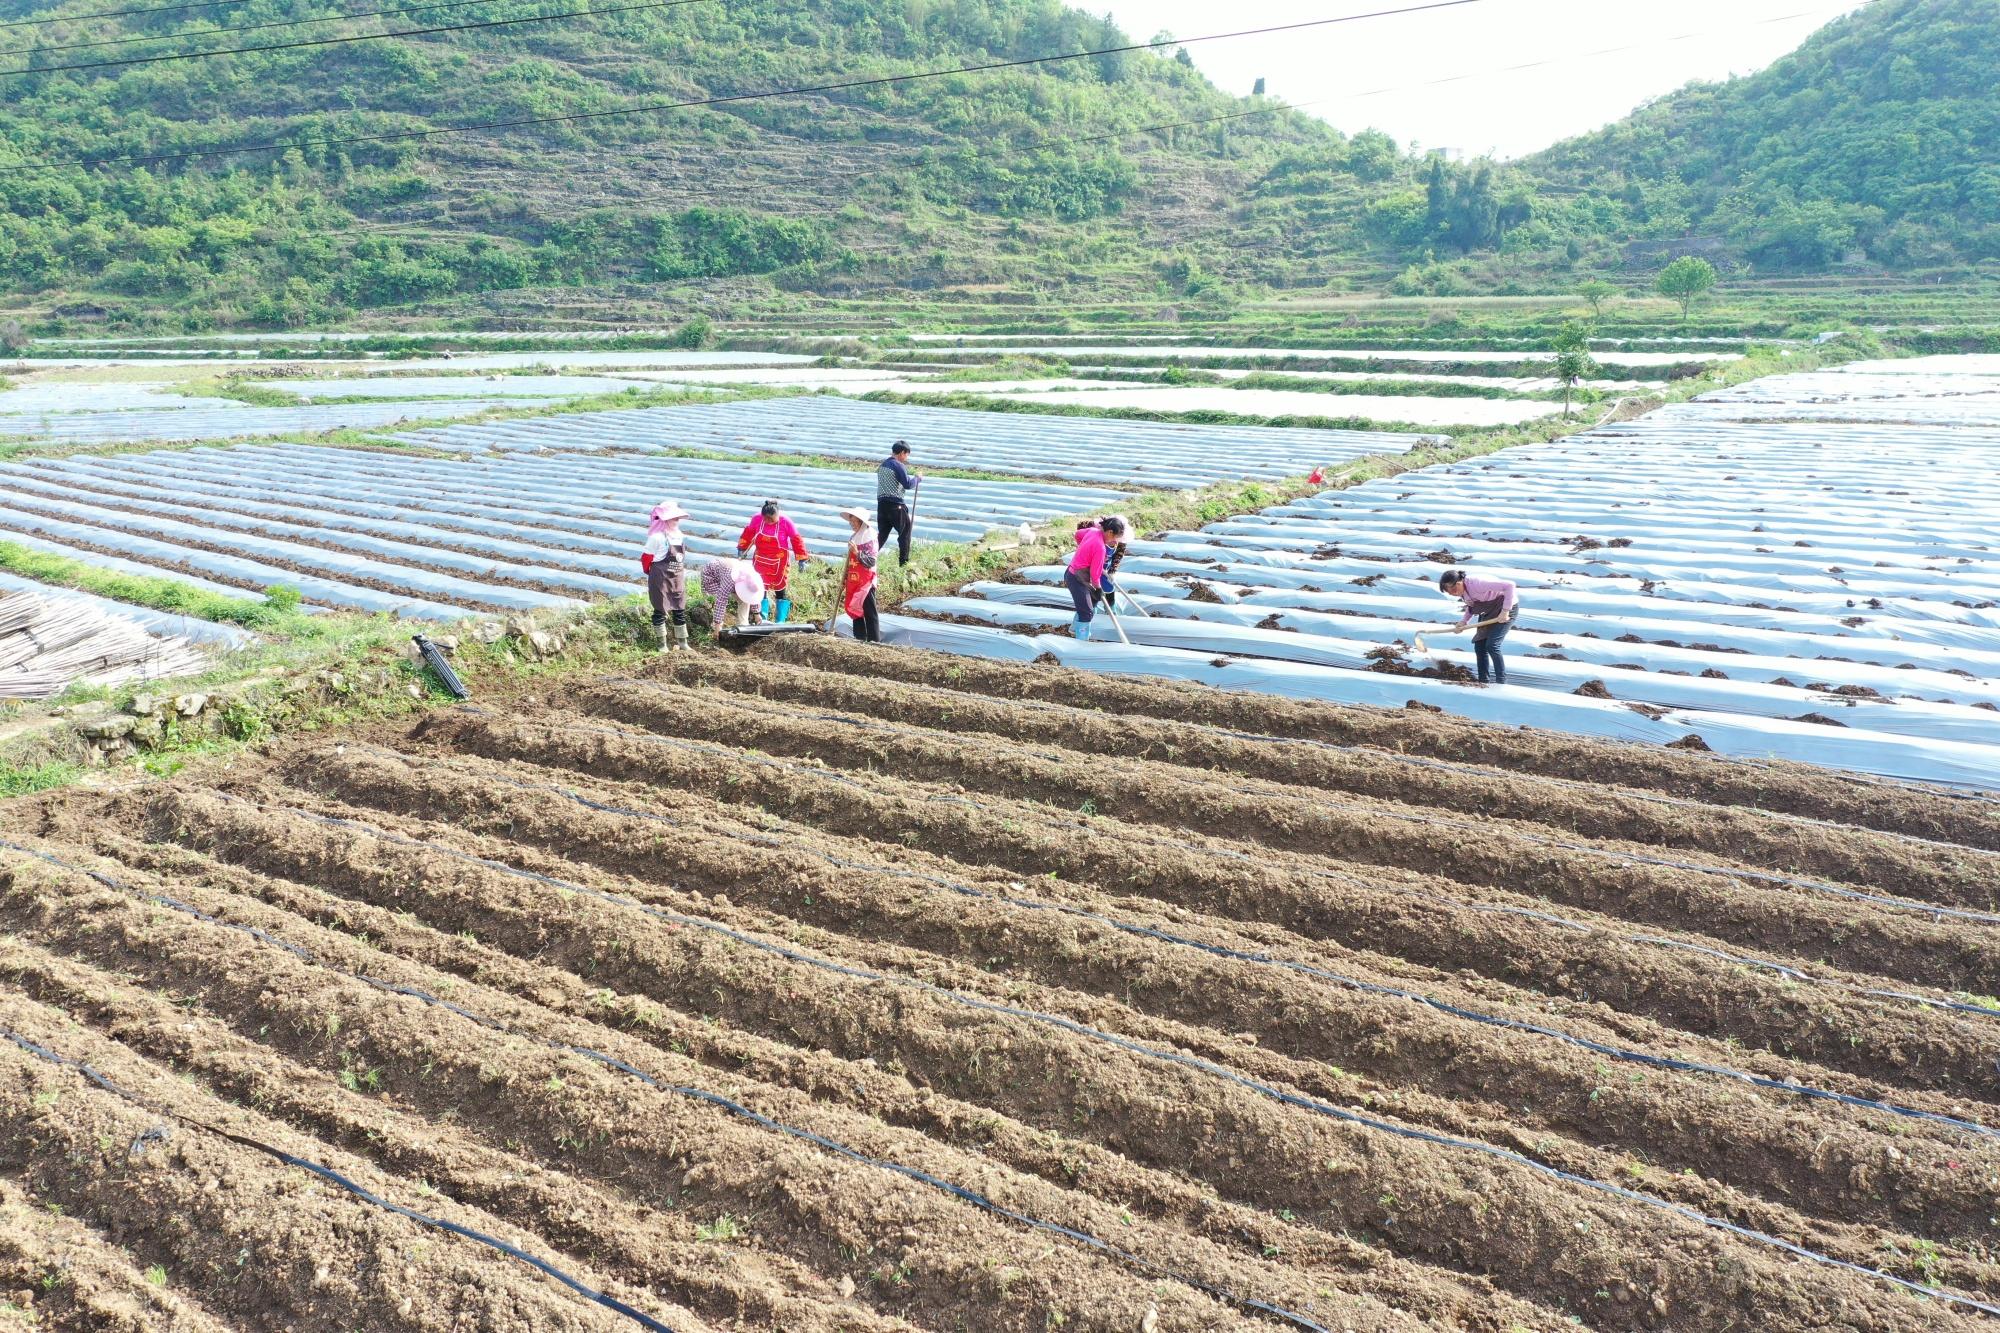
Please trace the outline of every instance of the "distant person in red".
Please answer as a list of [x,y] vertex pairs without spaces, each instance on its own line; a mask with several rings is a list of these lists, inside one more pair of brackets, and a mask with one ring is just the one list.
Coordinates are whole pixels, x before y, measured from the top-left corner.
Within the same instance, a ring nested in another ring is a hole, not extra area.
[[1472,575],[1460,570],[1449,570],[1440,576],[1439,586],[1442,593],[1458,598],[1464,606],[1453,633],[1476,625],[1473,638],[1479,683],[1489,683],[1489,670],[1494,684],[1505,684],[1505,667],[1501,644],[1519,615],[1517,584],[1510,581]]
[[857,507],[840,510],[840,515],[848,520],[851,530],[842,588],[842,611],[852,619],[854,636],[860,642],[880,642],[879,613],[875,593],[879,547],[878,537],[869,529],[870,518],[864,511]]
[[1315,486],[1321,486],[1324,482],[1324,472],[1322,468],[1316,467],[1310,474],[1308,478],[1308,483]]
[[1100,586],[1104,577],[1110,544],[1120,543],[1125,535],[1125,522],[1121,517],[1112,516],[1078,527],[1076,534],[1077,549],[1064,574],[1063,582],[1072,597],[1075,614],[1072,624],[1072,635],[1079,640],[1089,640],[1096,602],[1103,596]]
[[763,615],[774,623],[786,623],[791,607],[788,585],[791,562],[795,556],[801,565],[809,561],[810,555],[797,529],[790,519],[781,515],[778,502],[768,499],[739,536],[738,555],[749,559],[765,586],[767,596],[760,608]]

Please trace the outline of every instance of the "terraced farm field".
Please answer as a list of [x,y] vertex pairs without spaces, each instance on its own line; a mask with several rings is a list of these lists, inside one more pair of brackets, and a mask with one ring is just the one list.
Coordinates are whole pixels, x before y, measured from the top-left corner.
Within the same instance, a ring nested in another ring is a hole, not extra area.
[[302,737],[208,775],[11,803],[0,817],[0,1285],[55,1327],[97,1327],[112,1308],[142,1328],[852,1330],[1955,1329],[2000,1313],[1994,1237],[2000,993],[2000,804],[1795,767],[1484,726],[1421,711],[1351,709],[816,639],[668,659],[633,678],[579,678],[344,737]]

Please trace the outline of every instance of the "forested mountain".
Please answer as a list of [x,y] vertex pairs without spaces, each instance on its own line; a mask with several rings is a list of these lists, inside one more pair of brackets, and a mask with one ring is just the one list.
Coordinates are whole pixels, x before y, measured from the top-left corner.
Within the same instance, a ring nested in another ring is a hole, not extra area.
[[[384,0],[362,17],[358,0],[247,0],[135,7],[123,17],[88,17],[113,0],[0,0],[0,309],[36,324],[301,325],[384,307],[532,313],[653,309],[755,289],[931,291],[1223,301],[1239,285],[1397,284],[1402,290],[1538,289],[1588,271],[1645,270],[1683,248],[1768,268],[1817,268],[1858,253],[1887,266],[1932,266],[2000,255],[2000,0],[1877,0],[1757,76],[1679,92],[1606,129],[1515,164],[1451,163],[1405,154],[1379,132],[1347,137],[1305,114],[1215,89],[1174,46],[907,81],[856,81],[1127,45],[1135,39],[1057,0]],[[633,113],[633,109],[839,82],[844,90]],[[470,30],[304,46],[321,38],[466,24]],[[289,49],[159,61],[190,50],[283,45]],[[457,126],[550,119],[496,131],[435,134]],[[209,150],[292,143],[299,147],[214,156]]]
[[1700,238],[1761,269],[1817,269],[1858,254],[1881,264],[1906,267],[2000,258],[2000,0],[1879,0],[1821,29],[1794,52],[1759,73],[1717,85],[1696,85],[1651,104],[1598,133],[1564,142],[1520,164],[1534,183],[1584,192],[1575,202],[1543,210],[1552,236]]
[[[330,22],[200,38],[200,31],[354,12],[324,0],[241,0],[201,10],[10,28],[13,70],[366,32],[596,9],[627,11],[446,34],[0,77],[0,284],[16,292],[92,293],[72,309],[174,307],[196,320],[304,323],[347,309],[530,286],[578,287],[766,274],[793,286],[1056,282],[1127,259],[1150,271],[1171,262],[1175,244],[1228,226],[1222,206],[1266,162],[1298,147],[1344,143],[1324,124],[1260,100],[1224,97],[1172,48],[664,112],[590,117],[588,113],[1098,49],[1133,41],[1108,23],[1049,0],[690,0],[629,8],[636,0],[480,0],[362,23]],[[153,155],[289,141],[305,148],[164,161],[43,168],[45,160]],[[430,128],[584,113],[586,118],[490,133],[423,136]],[[0,17],[102,9],[102,0],[73,0],[58,10],[9,3]],[[1259,110],[1271,113],[1122,138],[1118,132]],[[140,36],[172,39],[52,52],[54,46]],[[1121,214],[1120,244],[1091,222]],[[1179,282],[1200,286],[1201,263],[1182,261]],[[1386,138],[1370,149],[1385,167],[1396,155]],[[321,140],[401,136],[341,146]]]

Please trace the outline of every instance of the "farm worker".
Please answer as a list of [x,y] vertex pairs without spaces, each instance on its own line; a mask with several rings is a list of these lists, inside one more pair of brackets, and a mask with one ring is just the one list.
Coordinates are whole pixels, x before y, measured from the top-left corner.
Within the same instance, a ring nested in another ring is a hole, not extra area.
[[[701,589],[714,601],[713,624],[718,630],[726,626],[740,628],[752,623],[765,592],[763,582],[751,562],[715,557],[703,566],[700,577]],[[737,604],[732,612],[730,606],[732,594]]]
[[1506,683],[1502,643],[1519,615],[1517,585],[1510,581],[1470,575],[1461,570],[1449,570],[1440,576],[1439,586],[1442,593],[1459,599],[1463,604],[1462,616],[1451,632],[1457,632],[1476,624],[1473,640],[1479,683],[1487,683],[1490,669],[1493,683]]
[[900,566],[907,566],[913,535],[913,507],[922,476],[909,470],[910,447],[905,440],[896,440],[889,456],[878,466],[877,481],[878,513],[878,547],[885,548],[892,531],[897,535]]
[[852,618],[855,638],[864,642],[880,642],[879,617],[875,591],[879,541],[869,530],[869,516],[859,507],[838,511],[850,524],[851,532],[841,594],[841,611]]
[[1116,603],[1116,590],[1113,579],[1127,552],[1127,545],[1134,529],[1130,521],[1125,515],[1115,515],[1111,517],[1118,525],[1115,537],[1106,528],[1107,559],[1098,585],[1104,604],[1115,609]]
[[1124,537],[1124,520],[1114,515],[1079,527],[1076,534],[1077,549],[1065,571],[1063,582],[1071,596],[1076,614],[1072,622],[1072,635],[1079,640],[1088,640],[1096,602],[1103,595],[1100,588],[1107,559],[1107,543]]
[[[679,524],[689,513],[672,500],[663,500],[651,510],[649,531],[640,556],[652,610],[652,623],[658,637],[660,651],[688,648],[686,572],[686,548]],[[669,617],[671,621],[672,638],[669,642]]]
[[1323,468],[1317,467],[1309,474],[1308,481],[1309,485],[1319,486],[1324,483],[1324,473]]
[[740,534],[738,546],[738,557],[749,556],[770,597],[760,605],[763,614],[779,624],[788,621],[791,605],[788,584],[791,561],[795,555],[802,566],[810,560],[809,553],[796,527],[789,518],[781,515],[778,501],[768,499]]

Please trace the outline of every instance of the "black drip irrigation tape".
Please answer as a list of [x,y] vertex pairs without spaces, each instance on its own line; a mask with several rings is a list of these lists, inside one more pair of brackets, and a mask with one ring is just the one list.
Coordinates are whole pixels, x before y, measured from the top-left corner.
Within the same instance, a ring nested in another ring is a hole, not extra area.
[[[1350,978],[1319,967],[1258,952],[1249,952],[1192,939],[1153,927],[1124,921],[1070,905],[1007,896],[936,876],[863,863],[821,853],[804,853],[840,868],[929,883],[958,895],[998,902],[1024,910],[1052,912],[1094,922],[1119,931],[1239,961],[1282,968],[1360,992],[1413,1001],[1443,1013],[1480,1023],[1549,1037],[1612,1058],[1649,1064],[1660,1068],[1732,1078],[1774,1090],[1928,1120],[1982,1135],[2000,1138],[2000,1130],[1947,1115],[1691,1061],[1627,1051],[1552,1028],[1481,1013],[1402,988]],[[1662,939],[1649,939],[1651,943],[1694,950],[1731,962],[1745,962],[1718,950]],[[748,840],[775,848],[787,848],[780,839],[754,836]],[[1768,965],[1802,980],[1813,980],[1779,964]],[[1900,996],[1922,1002],[1922,996]],[[1901,995],[1891,991],[1867,993]]]
[[103,1089],[151,1113],[269,1156],[284,1164],[303,1169],[335,1185],[367,1203],[417,1223],[469,1239],[529,1265],[586,1298],[631,1319],[655,1333],[672,1333],[670,1327],[609,1295],[593,1289],[544,1260],[503,1240],[453,1222],[424,1214],[385,1199],[326,1166],[184,1114],[152,1105],[144,1098],[118,1086],[88,1064],[55,1051],[10,1030],[0,1028],[0,1035],[31,1055],[58,1066],[73,1069]]
[[[1678,859],[1626,852],[1509,829],[1510,835],[1532,844],[1628,863],[1674,869],[1755,883],[1766,883],[1824,893],[1925,915],[2000,925],[2000,914],[1986,913],[1876,894],[1822,881],[1733,866],[1712,866]],[[1470,821],[1454,820],[1322,797],[1314,803],[1339,811],[1376,815],[1402,822],[1463,832],[1481,832],[1487,827]],[[937,735],[847,715],[823,714],[815,716],[821,720],[908,737],[935,740]],[[1183,780],[1192,784],[1216,787],[1242,796],[1269,797],[1267,793],[1191,774]],[[1063,756],[1043,754],[1043,758],[1060,761]]]
[[[1018,1224],[1080,1244],[1156,1278],[1171,1281],[1227,1304],[1271,1316],[1311,1333],[1333,1333],[1310,1318],[1255,1297],[1240,1295],[1144,1258],[1092,1234],[1009,1208],[978,1192],[917,1168],[870,1156],[826,1136],[773,1119],[719,1094],[701,1088],[664,1082],[619,1059],[591,1049],[521,1031],[410,986],[385,982],[363,974],[346,973],[323,963],[306,950],[253,927],[230,922],[161,895],[131,889],[108,876],[66,863],[48,854],[0,839],[0,845],[151,902],[181,911],[207,923],[243,932],[317,966],[446,1011],[482,1026],[597,1062],[626,1074],[655,1089],[706,1103],[768,1130],[812,1144],[854,1162],[913,1180]],[[50,1052],[2,1028],[0,1033],[37,1056],[79,1069],[101,1085],[141,1107],[255,1149],[323,1177],[376,1206],[490,1246],[527,1263],[588,1298],[661,1333],[673,1330],[610,1296],[595,1291],[537,1257],[487,1235],[386,1201],[324,1166],[175,1113],[158,1109],[108,1082],[88,1066]],[[494,870],[638,910],[676,924],[712,930],[763,950],[775,947],[715,923],[671,913],[611,894],[402,836],[357,821],[281,807],[288,814],[476,863]],[[266,810],[272,808],[219,792],[218,799]]]
[[[1313,877],[1401,897],[1433,906],[1439,903],[1478,913],[1516,916],[1584,933],[1602,934],[1632,942],[1699,952],[1740,965],[1771,970],[1793,980],[1881,999],[1889,999],[1989,1018],[2000,1018],[2000,1010],[1959,1001],[1867,987],[1815,977],[1785,964],[1726,953],[1695,944],[1674,941],[1655,936],[1611,931],[1537,910],[1510,905],[1473,903],[1314,869]],[[731,757],[738,760],[868,790],[867,786],[832,770],[798,765],[713,744],[605,727],[573,726],[565,729]],[[984,811],[991,808],[962,796],[937,796],[933,800]],[[527,789],[551,791],[587,805],[592,803],[563,789],[518,783]],[[838,721],[860,728],[876,725],[849,717],[821,715],[822,720]],[[1209,848],[1213,854],[1245,861],[1254,859],[1228,848]],[[1150,846],[1183,846],[1127,833],[1135,840]],[[369,746],[379,753],[402,760],[400,752]],[[489,711],[469,705],[460,711],[492,716]],[[612,807],[598,806],[612,813],[631,813]],[[1090,832],[1090,825],[1074,822],[1072,826]],[[1911,910],[1928,910],[1907,903]]]
[[[151,1113],[251,1149],[325,1179],[367,1203],[420,1224],[466,1238],[527,1264],[587,1299],[635,1321],[655,1333],[673,1333],[668,1326],[608,1294],[593,1289],[547,1261],[491,1235],[387,1201],[338,1172],[319,1163],[175,1111],[152,1105],[148,1100],[113,1083],[87,1063],[65,1056],[10,1030],[0,1029],[0,1035],[30,1054],[58,1066],[74,1069],[99,1087]],[[317,966],[319,962],[309,952],[256,928],[227,922],[166,896],[133,891],[107,875],[69,864],[42,852],[0,839],[0,846],[35,858],[72,873],[80,873],[107,886],[190,915],[205,922],[241,931]],[[413,988],[394,986],[366,977],[357,978],[371,984],[441,1006],[492,1027],[500,1026]]]
[[[1633,853],[1509,829],[1509,835],[1528,843],[1620,862],[1680,870],[1755,883],[1766,883],[1824,893],[1931,916],[2000,925],[2000,914],[1986,913],[1876,894],[1822,881],[1733,866],[1713,866],[1672,858]],[[1345,812],[1374,815],[1406,823],[1473,833],[1485,831],[1488,827],[1471,821],[1444,818],[1321,797],[1314,803]],[[819,715],[819,719],[914,738],[936,740],[936,733],[921,733],[886,723],[844,715]],[[1267,798],[1270,794],[1191,774],[1183,780],[1193,785],[1212,786],[1238,795]],[[1047,758],[1060,760],[1061,756],[1043,755]]]
[[[1766,808],[1700,801],[1642,789],[1620,787],[1615,789],[1620,797],[1673,808],[1698,811],[1739,811],[1777,822],[1844,832],[1859,832],[1929,848],[1999,858],[2000,852],[1893,830],[1886,830]],[[1408,766],[1503,781],[1520,776],[1500,769],[1356,745],[1343,745],[1324,741],[1229,730],[1204,724],[1178,722],[1174,725],[1194,728],[1232,739],[1269,744],[1306,746],[1382,759]],[[1589,794],[1601,794],[1605,784],[1547,774],[1529,774],[1533,781],[1547,783]],[[1965,793],[1916,787],[1921,793],[1964,798]]]
[[[1353,978],[1301,962],[1206,943],[1166,931],[1068,906],[996,894],[946,880],[897,872],[931,882],[963,896],[1004,903],[1025,910],[1053,912],[1089,920],[1121,932],[1256,965],[1280,968],[1362,993],[1410,1001],[1449,1015],[1484,1025],[1543,1036],[1608,1058],[1657,1068],[1726,1078],[1776,1092],[1837,1103],[1932,1123],[1979,1136],[2000,1139],[2000,1130],[1950,1115],[1704,1063],[1621,1048],[1550,1027],[1484,1013],[1398,987]],[[504,784],[557,795],[600,812],[680,826],[669,817],[601,803],[562,788],[493,777]],[[650,739],[664,744],[699,746],[703,744],[649,735]],[[875,867],[824,857],[832,863],[873,872]],[[791,768],[781,761],[752,756],[753,761]],[[972,808],[982,808],[977,801],[954,798]]]
[[[1985,924],[2000,924],[2000,914],[1979,912],[1870,893],[1835,884],[1745,868],[1711,866],[1669,858],[1658,858],[1516,831],[1512,834],[1528,842],[1608,859],[1823,892],[1938,918],[1964,919]],[[1363,747],[1342,747],[1323,742],[1228,731],[1192,723],[1186,725],[1232,738],[1325,747],[1337,751],[1377,754],[1452,771],[1487,773],[1477,767],[1373,751]],[[1377,814],[1400,821],[1477,832],[1481,826],[1469,822],[1447,820],[1412,812],[1357,805],[1327,797],[1318,802],[1338,810]],[[877,721],[839,714],[817,714],[815,719],[916,738],[935,739],[935,732],[920,732]],[[1240,796],[1265,794],[1190,775],[1186,780],[1220,787]],[[1990,855],[1977,848],[1967,849],[1954,844],[1935,844],[1903,834],[1884,834],[1926,845]],[[1805,823],[1849,830],[1852,826],[1787,816]],[[619,682],[658,689],[657,683],[618,677]],[[1968,1010],[2000,1017],[2000,1011],[1970,1005]],[[1678,798],[1648,796],[1644,798],[1678,803]],[[1060,762],[1063,756],[1043,754],[1044,758]],[[628,735],[603,728],[605,734]]]
[[[1206,1059],[1143,1044],[1060,1016],[982,999],[919,980],[820,959],[714,922],[668,911],[628,898],[383,830],[364,823],[292,808],[281,809],[311,821],[361,830],[368,835],[477,864],[499,872],[613,903],[661,920],[714,933],[763,952],[838,975],[913,988],[972,1009],[1040,1023],[1150,1059],[1192,1069],[1310,1113],[1412,1141],[1489,1156],[1545,1177],[1602,1193],[1825,1266],[1873,1278],[1918,1295],[2000,1317],[2000,1307],[1844,1260],[1655,1196],[1557,1168],[1494,1145],[1382,1120],[1242,1075]],[[1302,1328],[1322,1329],[1301,1316],[1291,1316]],[[240,798],[222,797],[265,810]],[[661,816],[639,815],[667,823]]]
[[[1245,731],[1175,718],[1170,724],[1177,730],[1197,731],[1226,739],[1265,744],[1302,747],[1406,766],[1502,781],[1518,780],[1524,774],[1465,762],[1438,759],[1369,746]],[[1628,799],[1693,811],[1736,810],[1774,821],[1845,832],[1860,832],[1938,850],[2000,858],[2000,851],[1781,811],[1699,801],[1643,789],[1619,787],[1616,794]],[[1104,711],[1037,700],[974,694],[999,704],[1039,712],[1106,718]],[[1603,784],[1549,774],[1533,773],[1524,775],[1534,781],[1594,794],[1602,793]],[[658,689],[659,681],[617,676],[611,682]],[[1956,797],[1986,798],[1953,790],[1918,787],[1920,793]],[[897,679],[892,683],[949,694],[958,693],[947,688]],[[1111,715],[1113,721],[1130,720],[1131,715]],[[1142,715],[1145,721],[1157,723],[1165,720]]]

